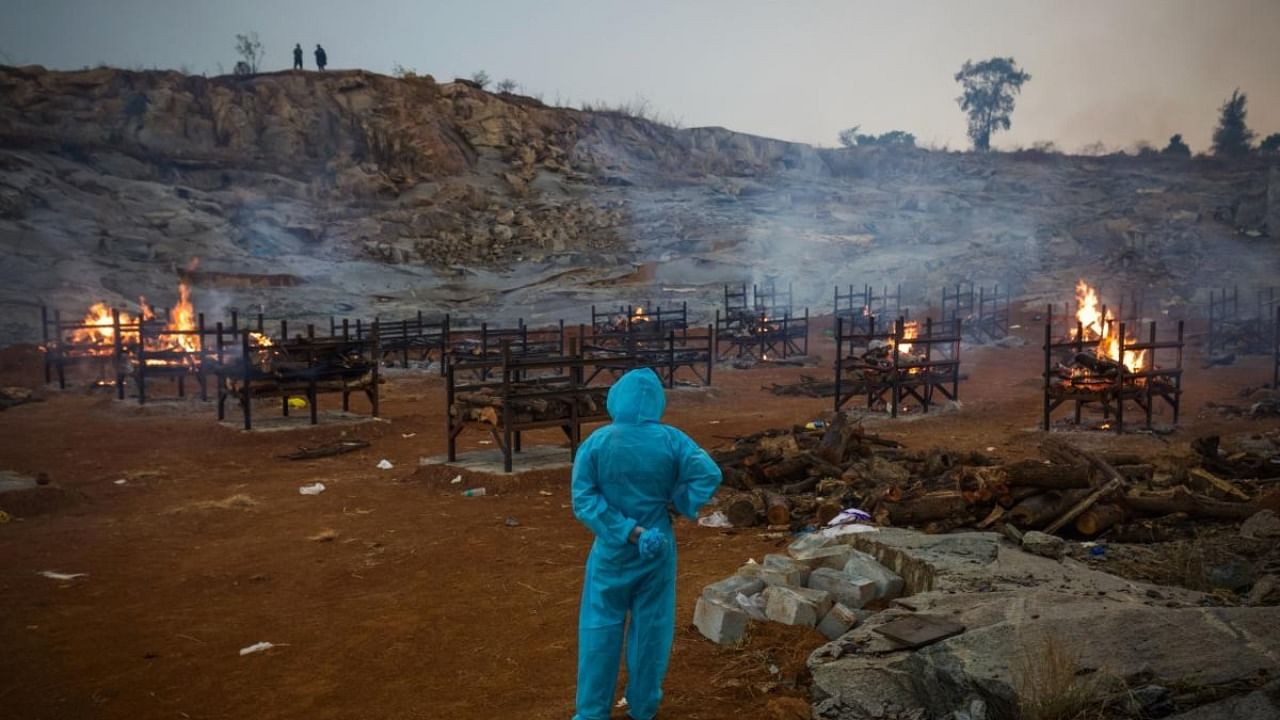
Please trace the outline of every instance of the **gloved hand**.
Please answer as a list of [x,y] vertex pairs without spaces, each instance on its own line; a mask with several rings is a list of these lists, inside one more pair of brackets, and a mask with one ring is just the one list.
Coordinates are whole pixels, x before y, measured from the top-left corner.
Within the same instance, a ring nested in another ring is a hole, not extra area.
[[668,542],[666,537],[659,529],[651,528],[642,532],[639,538],[638,543],[639,552],[643,558],[652,558],[657,557],[662,554],[666,550]]

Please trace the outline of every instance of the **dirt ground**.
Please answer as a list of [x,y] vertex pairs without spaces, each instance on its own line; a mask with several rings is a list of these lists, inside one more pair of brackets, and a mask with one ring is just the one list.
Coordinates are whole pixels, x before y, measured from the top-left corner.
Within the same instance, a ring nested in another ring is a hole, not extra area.
[[[571,516],[566,470],[501,478],[468,475],[456,485],[452,468],[418,466],[418,458],[444,452],[443,382],[430,372],[395,372],[385,388],[381,421],[307,426],[300,416],[292,430],[247,432],[215,422],[212,405],[166,398],[142,408],[82,388],[44,392],[46,400],[0,412],[0,470],[46,474],[64,493],[66,502],[0,526],[0,718],[569,718],[573,707],[578,597],[590,536]],[[757,531],[721,531],[680,523],[678,629],[661,717],[695,719],[808,718],[803,659],[823,640],[813,631],[772,626],[759,629],[743,649],[723,650],[702,639],[689,623],[701,586],[787,543]],[[966,349],[961,409],[895,421],[868,420],[874,430],[915,447],[988,448],[1005,459],[1031,455],[1037,443],[1042,360],[1037,327],[1026,324],[1024,347]],[[667,419],[709,447],[758,430],[809,421],[830,408],[830,399],[777,398],[760,387],[810,374],[823,377],[834,350],[824,335],[814,345],[823,367],[718,371],[711,389],[684,388],[671,391]],[[1230,367],[1200,368],[1189,351],[1183,423],[1170,435],[1077,433],[1080,443],[1152,453],[1184,450],[1196,435],[1273,429],[1278,423],[1226,417],[1204,407],[1207,401],[1236,402],[1239,391],[1270,381],[1270,358],[1250,357]],[[0,384],[38,385],[39,359],[32,351],[11,349],[0,356]],[[367,439],[371,448],[338,457],[291,463],[279,454],[343,438]],[[239,650],[262,640],[277,644],[272,650],[241,657]],[[298,487],[319,480],[328,488],[318,496],[301,496]],[[43,577],[42,570],[87,575],[66,582]],[[464,448],[482,448],[479,432],[463,435]],[[485,486],[486,497],[461,497],[461,488]],[[559,440],[551,433],[526,438],[526,446]],[[384,457],[395,465],[390,471],[374,467]]]

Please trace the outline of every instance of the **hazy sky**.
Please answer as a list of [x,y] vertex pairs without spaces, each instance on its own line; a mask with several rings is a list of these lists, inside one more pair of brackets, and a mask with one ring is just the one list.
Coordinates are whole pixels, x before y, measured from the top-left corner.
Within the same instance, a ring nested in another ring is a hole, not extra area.
[[657,109],[688,126],[713,125],[780,138],[834,146],[838,130],[859,123],[864,131],[909,130],[924,143],[967,145],[953,75],[965,59],[1011,54],[1031,75],[1013,117],[1013,129],[994,138],[1000,148],[1049,140],[1070,151],[1097,140],[1121,149],[1145,139],[1162,145],[1171,133],[1182,132],[1196,152],[1206,148],[1218,108],[1236,86],[1249,93],[1249,125],[1261,134],[1280,132],[1280,0],[776,0],[452,0],[0,0],[0,62],[74,68],[104,63],[127,67],[187,68],[210,73],[235,65],[234,34],[257,30],[267,51],[266,69],[288,68],[295,41],[310,53],[318,41],[328,50],[330,68],[360,68],[389,73],[396,63],[445,80],[484,68],[495,79],[510,77],[548,102],[623,101],[643,96]]

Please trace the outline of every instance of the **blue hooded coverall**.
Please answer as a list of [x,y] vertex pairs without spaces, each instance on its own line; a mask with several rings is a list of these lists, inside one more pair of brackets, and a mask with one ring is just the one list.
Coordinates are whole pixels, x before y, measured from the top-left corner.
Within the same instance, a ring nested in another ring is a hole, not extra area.
[[[626,643],[628,682],[625,693],[634,720],[651,720],[657,713],[674,634],[676,554],[668,506],[691,519],[716,491],[722,478],[719,467],[682,431],[659,422],[665,406],[664,387],[651,369],[628,371],[608,392],[607,409],[614,423],[595,430],[579,449],[572,469],[572,497],[574,513],[596,536],[587,563],[579,620],[579,661],[575,720],[608,720],[613,702],[627,616]],[[667,540],[664,551],[646,559],[629,537],[636,527],[659,530]]]

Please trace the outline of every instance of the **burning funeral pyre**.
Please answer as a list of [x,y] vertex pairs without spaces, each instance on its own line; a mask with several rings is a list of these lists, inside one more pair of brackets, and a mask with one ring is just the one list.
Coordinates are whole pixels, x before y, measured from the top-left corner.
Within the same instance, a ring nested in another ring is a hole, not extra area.
[[[1102,411],[1105,429],[1123,430],[1125,402],[1135,404],[1144,415],[1146,428],[1151,429],[1156,401],[1164,401],[1172,410],[1172,423],[1177,423],[1182,390],[1183,323],[1178,321],[1176,340],[1158,340],[1156,323],[1149,323],[1147,340],[1135,339],[1126,323],[1116,319],[1100,301],[1096,290],[1081,279],[1077,284],[1075,322],[1065,338],[1055,337],[1052,325],[1053,307],[1049,308],[1045,331],[1045,351],[1043,429],[1049,430],[1052,411],[1064,403],[1074,403],[1074,420],[1079,425],[1085,406],[1097,405]],[[1172,357],[1172,364],[1160,366],[1155,355],[1164,350]]]

